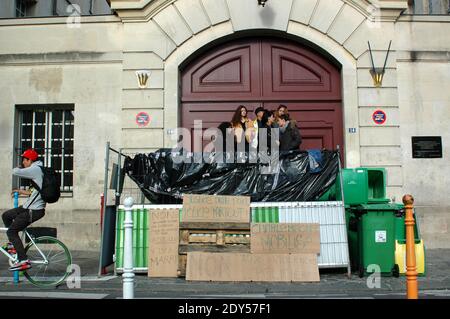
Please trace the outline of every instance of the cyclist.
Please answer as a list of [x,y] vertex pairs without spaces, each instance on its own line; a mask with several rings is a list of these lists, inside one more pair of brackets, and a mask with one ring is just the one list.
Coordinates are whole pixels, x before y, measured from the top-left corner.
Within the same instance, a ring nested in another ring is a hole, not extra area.
[[[11,253],[17,252],[17,261],[13,266],[9,268],[11,271],[24,270],[31,268],[31,264],[27,257],[23,244],[18,234],[26,228],[32,223],[44,217],[46,205],[37,189],[31,191],[15,190],[13,192],[18,192],[22,195],[31,195],[25,203],[17,208],[6,211],[2,216],[3,221],[6,227],[8,227],[7,235],[10,242],[4,246],[4,249]],[[44,164],[38,160],[38,155],[36,151],[32,149],[28,149],[21,155],[23,167],[13,168],[13,175],[30,180],[41,189],[43,181],[43,174],[40,166]]]

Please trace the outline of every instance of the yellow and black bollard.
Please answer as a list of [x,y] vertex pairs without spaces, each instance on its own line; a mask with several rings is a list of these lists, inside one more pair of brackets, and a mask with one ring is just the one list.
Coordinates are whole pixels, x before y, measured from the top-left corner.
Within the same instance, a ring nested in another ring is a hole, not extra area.
[[406,267],[407,289],[407,299],[418,299],[418,288],[417,277],[418,275],[416,267],[415,246],[415,241],[414,228],[415,222],[413,214],[413,208],[414,198],[410,195],[404,195],[402,199],[405,206],[405,215],[406,237]]

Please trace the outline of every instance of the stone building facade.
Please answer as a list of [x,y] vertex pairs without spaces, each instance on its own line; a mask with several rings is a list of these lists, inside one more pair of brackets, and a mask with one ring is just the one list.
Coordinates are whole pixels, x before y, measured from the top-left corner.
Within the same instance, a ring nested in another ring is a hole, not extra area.
[[101,15],[112,14],[111,8],[107,0],[29,0],[3,0],[0,4],[0,18],[12,18],[35,17],[64,16],[69,16],[75,14],[84,16],[87,15]]
[[[450,206],[446,201],[446,187],[450,182],[449,148],[450,144],[450,16],[445,14],[435,15],[415,15],[407,0],[268,0],[264,8],[256,0],[110,0],[114,15],[81,17],[79,25],[65,17],[0,20],[0,109],[0,175],[0,210],[12,206],[8,191],[13,185],[10,173],[15,160],[20,112],[29,109],[65,105],[73,114],[73,186],[60,202],[49,207],[45,223],[59,226],[62,238],[75,248],[97,249],[99,244],[99,196],[103,189],[105,143],[134,152],[149,151],[173,145],[173,129],[184,125],[184,108],[200,102],[185,95],[182,78],[189,66],[214,51],[243,40],[269,39],[278,43],[285,41],[332,63],[339,72],[339,101],[341,129],[332,133],[342,135],[345,167],[385,167],[387,171],[387,189],[389,197],[399,203],[403,194],[410,193],[415,196],[418,216],[425,243],[429,248],[449,247]],[[412,136],[441,136],[443,151],[442,157],[420,159],[412,157]],[[375,67],[383,67],[391,43],[382,86],[376,87],[371,76],[372,61],[367,42],[371,45]],[[138,70],[152,71],[146,88],[139,88],[136,76]],[[136,114],[146,112],[152,120],[145,126],[136,125]],[[279,101],[255,97],[242,101],[250,103],[275,103]],[[376,110],[384,111],[385,121],[379,125],[372,119]],[[232,100],[225,97],[214,102],[222,105]],[[292,105],[301,105],[301,98],[292,98]]]

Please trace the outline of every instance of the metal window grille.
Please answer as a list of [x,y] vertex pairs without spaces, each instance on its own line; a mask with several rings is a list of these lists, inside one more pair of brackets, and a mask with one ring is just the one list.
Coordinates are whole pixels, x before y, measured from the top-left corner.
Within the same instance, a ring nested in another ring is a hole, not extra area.
[[[58,175],[61,188],[61,192],[72,192],[73,188],[74,124],[74,113],[73,109],[63,109],[46,108],[37,110],[19,110],[18,146],[15,153],[19,155],[25,150],[31,148],[35,149],[46,167],[52,167]],[[27,188],[29,184],[28,180],[21,179],[18,184],[22,188]],[[18,164],[20,164],[21,159],[17,156]]]
[[450,4],[449,0],[409,0],[408,3],[411,9],[411,12],[415,14],[426,15],[431,15],[450,14]]

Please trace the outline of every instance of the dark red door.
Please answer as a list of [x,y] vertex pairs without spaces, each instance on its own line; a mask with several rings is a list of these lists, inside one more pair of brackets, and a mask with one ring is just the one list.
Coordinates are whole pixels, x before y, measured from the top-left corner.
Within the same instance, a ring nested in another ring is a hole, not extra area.
[[343,150],[343,125],[340,70],[319,54],[294,42],[273,38],[251,38],[230,42],[215,48],[198,57],[182,70],[182,98],[181,125],[192,130],[195,120],[202,120],[204,129],[218,126],[221,122],[230,121],[234,111],[241,104],[246,105],[252,118],[256,117],[253,112],[259,105],[270,110],[275,109],[281,104],[287,105],[291,116],[296,119],[303,139],[301,150],[318,148],[335,149],[339,145]]

